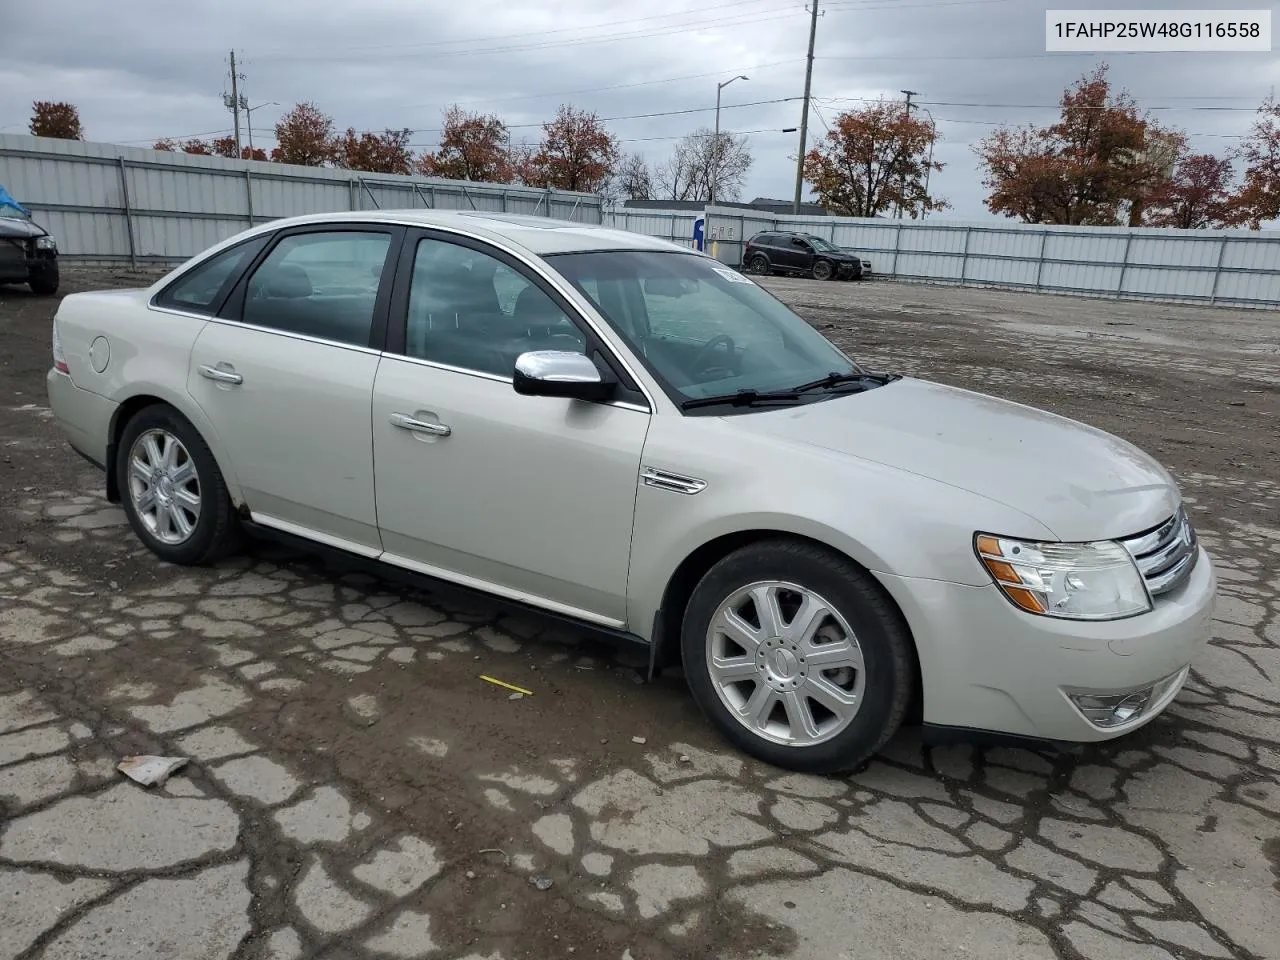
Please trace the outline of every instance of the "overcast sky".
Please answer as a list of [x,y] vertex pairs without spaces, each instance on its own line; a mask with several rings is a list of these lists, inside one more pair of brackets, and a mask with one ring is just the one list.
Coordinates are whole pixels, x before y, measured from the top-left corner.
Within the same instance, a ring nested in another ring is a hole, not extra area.
[[[476,0],[123,0],[49,0],[7,4],[0,36],[0,132],[25,133],[33,99],[67,100],[78,105],[88,139],[148,146],[159,137],[216,136],[232,128],[223,103],[231,47],[242,60],[243,91],[254,105],[277,101],[253,112],[254,142],[268,147],[278,114],[299,100],[313,100],[344,129],[413,128],[415,146],[434,147],[443,108],[454,102],[502,116],[517,139],[537,140],[540,125],[564,101],[598,113],[628,149],[660,162],[678,137],[714,120],[716,82],[746,73],[723,92],[722,129],[749,133],[755,160],[744,196],[792,197],[798,135],[779,131],[799,125],[809,19],[802,0],[713,0],[695,7],[668,0],[562,0],[537,4]],[[935,191],[952,202],[949,217],[983,217],[983,193],[971,146],[999,123],[1051,122],[1062,88],[1100,61],[1097,55],[1045,54],[1044,25],[1046,3],[1029,0],[821,0],[809,135],[816,139],[838,113],[871,98],[911,89],[943,133],[936,157],[948,166],[934,178]],[[1113,78],[1163,121],[1191,133],[1196,150],[1220,153],[1247,131],[1258,103],[1280,82],[1280,63],[1274,54],[1110,54]],[[1215,0],[1125,3],[1125,7],[1190,9],[1215,6]],[[1244,0],[1228,6],[1278,7]],[[1078,7],[1120,6],[1098,0]]]

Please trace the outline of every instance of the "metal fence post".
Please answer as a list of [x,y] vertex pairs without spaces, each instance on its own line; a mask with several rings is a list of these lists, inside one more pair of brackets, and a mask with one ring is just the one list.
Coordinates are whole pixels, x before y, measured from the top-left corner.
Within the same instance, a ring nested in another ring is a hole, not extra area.
[[126,161],[121,155],[118,159],[118,165],[122,195],[122,200],[126,224],[129,254],[129,260],[131,267],[137,267],[137,257],[136,242],[131,207]]
[[1046,230],[1040,233],[1040,245],[1037,260],[1037,265],[1035,279],[1035,289],[1038,293],[1041,289],[1042,277],[1042,273],[1045,261],[1045,254],[1049,232]]
[[1220,278],[1225,260],[1225,255],[1229,238],[1224,232],[1221,240],[1217,262],[1216,264],[1210,298],[1210,305],[1215,304],[1217,299]]
[[507,213],[508,209],[508,196],[509,190],[503,189],[500,194],[501,212]]
[[895,233],[895,241],[893,251],[893,258],[890,276],[896,278],[898,275],[898,264],[902,226],[900,223],[896,226]]
[[1123,294],[1124,281],[1129,263],[1130,250],[1134,234],[1130,231],[1127,235],[1122,259],[1121,268],[1115,296],[1118,300]]
[[245,174],[247,216],[248,224],[251,229],[254,225],[254,213],[252,191],[252,184],[251,171],[246,167]]
[[962,256],[962,262],[960,280],[961,286],[967,281],[967,262],[969,254],[972,226],[966,226],[965,233]]
[[358,209],[356,204],[357,194],[356,184],[354,179],[349,179],[348,183],[349,191],[349,210],[354,211]]

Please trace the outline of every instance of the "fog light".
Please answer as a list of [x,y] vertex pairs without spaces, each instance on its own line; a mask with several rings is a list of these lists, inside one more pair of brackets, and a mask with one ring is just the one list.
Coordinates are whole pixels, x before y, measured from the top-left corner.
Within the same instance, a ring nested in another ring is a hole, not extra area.
[[1095,726],[1101,729],[1108,729],[1124,725],[1141,717],[1160,704],[1185,671],[1180,672],[1148,686],[1119,693],[1092,693],[1080,691],[1066,691],[1068,698],[1080,713]]

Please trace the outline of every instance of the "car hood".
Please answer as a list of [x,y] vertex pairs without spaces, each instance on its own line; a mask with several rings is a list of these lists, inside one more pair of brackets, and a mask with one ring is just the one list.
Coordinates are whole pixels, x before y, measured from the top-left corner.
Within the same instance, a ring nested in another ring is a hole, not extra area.
[[[735,416],[729,419],[740,429],[813,446],[920,475],[997,501],[1039,521],[1063,541],[1084,541],[1125,537],[1160,524],[1176,511],[1181,498],[1172,477],[1158,462],[1127,442],[1092,427],[1027,406],[944,385],[906,378],[880,388],[801,406]],[[990,532],[1018,535],[1016,529]]]
[[5,238],[28,239],[46,235],[47,231],[33,222],[24,219],[0,217],[0,237]]

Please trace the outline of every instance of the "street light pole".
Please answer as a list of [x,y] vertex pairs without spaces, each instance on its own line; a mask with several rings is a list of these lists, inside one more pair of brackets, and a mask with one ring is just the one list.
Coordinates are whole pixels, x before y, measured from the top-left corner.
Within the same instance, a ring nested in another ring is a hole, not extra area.
[[276,102],[266,102],[250,108],[246,103],[245,110],[247,122],[248,145],[251,158],[253,154],[252,118],[251,117],[252,111],[265,106],[274,105],[280,105]]
[[726,81],[717,84],[715,120],[715,131],[713,140],[712,161],[712,167],[709,188],[710,204],[715,204],[721,153],[720,127],[721,92],[726,87],[737,80],[750,80],[746,75],[738,75]]

